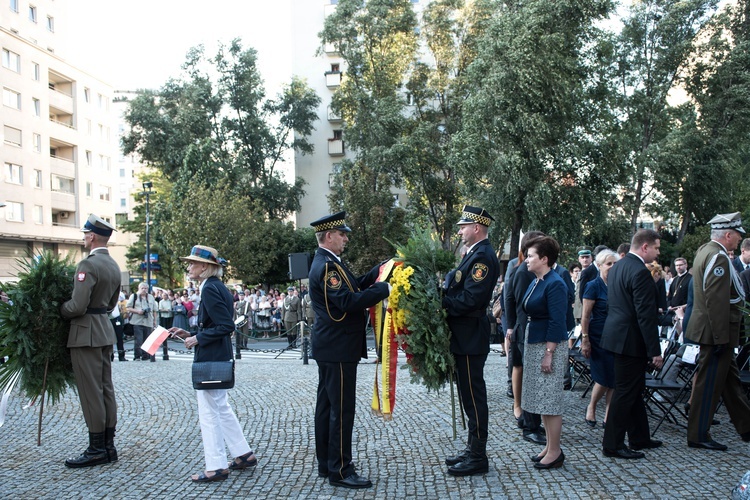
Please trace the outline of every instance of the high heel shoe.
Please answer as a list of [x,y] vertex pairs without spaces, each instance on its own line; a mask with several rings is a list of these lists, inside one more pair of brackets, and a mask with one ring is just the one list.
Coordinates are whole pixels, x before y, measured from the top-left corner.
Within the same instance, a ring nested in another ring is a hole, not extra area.
[[558,468],[562,466],[565,458],[563,451],[561,450],[560,454],[557,459],[552,462],[545,464],[538,462],[534,464],[534,468],[539,469],[549,469]]
[[597,424],[597,421],[595,420],[590,420],[586,418],[585,417],[585,421],[588,426],[592,428],[595,428]]
[[201,472],[199,475],[195,475],[191,476],[191,480],[196,483],[201,482],[210,482],[226,480],[229,475],[229,469],[220,469],[213,471],[205,471],[208,472],[213,472],[214,474],[208,477],[205,472]]
[[535,463],[539,463],[544,457],[545,456],[533,455],[531,457],[530,455],[530,460]]
[[[258,461],[253,452],[251,451],[241,456],[236,457],[233,461],[229,463],[228,468],[232,470],[244,470],[244,469],[257,466]],[[236,461],[239,460],[239,462]]]

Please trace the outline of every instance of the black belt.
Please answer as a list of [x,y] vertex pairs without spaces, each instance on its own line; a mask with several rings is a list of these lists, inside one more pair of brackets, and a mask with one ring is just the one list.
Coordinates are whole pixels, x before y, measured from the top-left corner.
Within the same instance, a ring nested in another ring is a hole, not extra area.
[[86,310],[86,314],[107,314],[107,312],[108,312],[106,308],[87,308]]

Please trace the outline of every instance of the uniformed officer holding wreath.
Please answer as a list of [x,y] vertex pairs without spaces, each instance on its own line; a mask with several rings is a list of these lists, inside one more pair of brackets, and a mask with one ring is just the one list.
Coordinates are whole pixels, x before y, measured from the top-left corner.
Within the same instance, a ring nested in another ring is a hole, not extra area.
[[319,219],[311,224],[315,230],[318,245],[309,274],[309,290],[316,319],[312,337],[312,348],[319,370],[319,379],[315,417],[316,454],[319,476],[328,478],[331,485],[355,489],[372,487],[371,480],[358,476],[352,462],[352,436],[355,408],[357,366],[361,358],[367,358],[365,333],[366,323],[366,309],[389,297],[390,285],[384,282],[375,283],[379,272],[379,265],[362,277],[356,278],[340,258],[351,230],[345,223],[345,211]]
[[72,298],[61,306],[61,316],[71,319],[68,341],[77,388],[85,421],[89,432],[89,446],[78,458],[70,458],[65,461],[66,466],[76,468],[98,465],[118,460],[114,442],[115,429],[117,421],[117,410],[111,372],[111,362],[116,335],[107,313],[117,307],[121,280],[120,269],[105,247],[115,227],[100,218],[92,214],[82,229],[85,249],[90,250],[89,256],[78,264],[75,274]]
[[459,395],[468,420],[468,437],[466,450],[456,456],[448,457],[445,462],[449,466],[448,473],[457,476],[475,475],[488,472],[488,459],[486,453],[488,426],[488,407],[485,382],[483,372],[489,350],[491,326],[486,311],[499,275],[499,264],[494,250],[487,239],[489,225],[493,219],[484,209],[466,205],[463,210],[462,217],[458,222],[462,243],[468,248],[465,255],[447,283],[442,305],[446,309],[448,325],[451,331],[450,349],[455,359]]

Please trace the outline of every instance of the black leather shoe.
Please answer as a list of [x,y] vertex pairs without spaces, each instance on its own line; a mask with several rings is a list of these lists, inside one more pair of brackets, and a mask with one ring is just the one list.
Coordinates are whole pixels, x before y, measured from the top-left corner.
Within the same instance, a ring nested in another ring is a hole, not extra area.
[[572,389],[572,384],[570,383],[566,383],[563,388],[564,388],[565,391],[568,391]]
[[537,432],[527,432],[529,433],[524,433],[523,438],[524,440],[538,444],[542,445],[546,445],[547,441],[546,442],[546,437],[543,433]]
[[100,433],[89,433],[89,446],[78,458],[70,458],[65,460],[65,466],[72,468],[80,468],[99,465],[109,463],[109,458],[105,446],[105,432]]
[[750,432],[744,432],[746,433],[741,433],[741,437],[744,443],[745,442],[750,442]]
[[640,459],[645,457],[645,454],[641,452],[633,451],[626,447],[615,450],[610,450],[603,447],[603,454],[607,457],[627,459]]
[[368,479],[359,477],[356,473],[353,473],[347,477],[343,479],[338,479],[334,480],[329,478],[329,484],[333,486],[339,486],[351,489],[361,489],[368,488],[372,487],[372,482]]
[[652,439],[647,442],[643,443],[630,443],[630,449],[635,450],[650,449],[654,449],[662,446],[662,441]]
[[465,460],[469,457],[470,453],[470,449],[467,447],[464,451],[454,456],[447,457],[445,460],[445,465],[449,466],[453,466]]
[[537,463],[541,461],[544,457],[544,456],[535,455],[531,455],[530,458],[531,461],[535,463]]
[[708,449],[711,450],[725,451],[729,448],[725,445],[717,442],[712,439],[708,441],[702,442],[698,442],[688,441],[688,446],[692,448]]
[[482,457],[470,456],[465,460],[448,469],[448,473],[453,476],[465,476],[488,473],[489,467],[488,459],[486,455]]
[[509,385],[506,391],[506,396],[510,398],[514,398],[513,389],[512,391],[512,386]]
[[565,458],[564,454],[561,449],[561,452],[557,459],[547,464],[545,464],[540,461],[534,464],[534,468],[539,469],[549,469],[558,468],[562,466]]

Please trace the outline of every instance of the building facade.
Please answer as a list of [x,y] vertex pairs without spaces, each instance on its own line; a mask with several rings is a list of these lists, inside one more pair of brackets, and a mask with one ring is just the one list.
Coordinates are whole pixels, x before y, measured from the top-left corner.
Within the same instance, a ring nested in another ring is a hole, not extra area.
[[[118,133],[112,126],[116,122],[112,104],[113,88],[86,71],[66,62],[58,48],[64,46],[64,13],[58,14],[66,4],[52,0],[0,0],[0,44],[2,52],[0,79],[3,100],[0,115],[2,125],[0,199],[6,206],[0,209],[0,280],[11,280],[16,274],[15,260],[43,250],[52,250],[64,255],[72,253],[77,260],[83,249],[80,228],[90,213],[95,213],[112,223],[116,222],[118,195],[117,171],[113,167],[118,155]],[[121,236],[116,232],[111,241],[113,254],[124,269],[124,246],[116,244]]]

